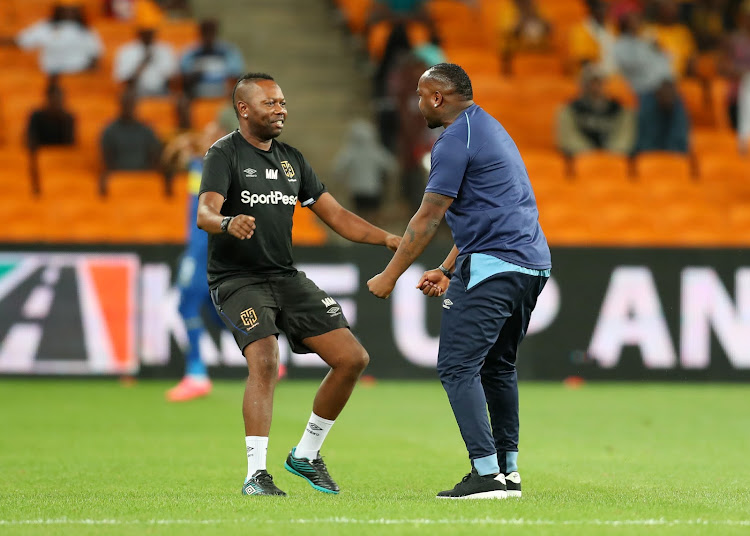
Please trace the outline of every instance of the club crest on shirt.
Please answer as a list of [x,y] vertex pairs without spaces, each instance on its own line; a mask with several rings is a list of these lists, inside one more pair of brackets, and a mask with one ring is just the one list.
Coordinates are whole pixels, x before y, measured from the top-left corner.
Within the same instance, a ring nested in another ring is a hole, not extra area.
[[282,169],[285,174],[289,180],[289,182],[296,182],[296,179],[294,179],[295,173],[293,166],[287,161],[281,161],[281,163]]
[[246,328],[248,332],[259,324],[258,319],[253,307],[245,310],[240,313],[240,319],[243,324]]

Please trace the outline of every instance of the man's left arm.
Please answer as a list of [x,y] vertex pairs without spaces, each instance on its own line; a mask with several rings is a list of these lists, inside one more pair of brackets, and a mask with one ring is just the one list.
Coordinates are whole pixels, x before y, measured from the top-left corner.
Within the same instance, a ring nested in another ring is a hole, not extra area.
[[324,192],[310,208],[325,224],[342,237],[354,242],[386,246],[393,251],[397,250],[401,238],[375,226],[341,206],[330,193]]
[[448,196],[432,192],[426,192],[420,207],[409,223],[400,245],[385,270],[368,281],[368,287],[371,293],[380,298],[387,298],[393,290],[398,279],[421,254],[434,236],[441,221],[454,199]]

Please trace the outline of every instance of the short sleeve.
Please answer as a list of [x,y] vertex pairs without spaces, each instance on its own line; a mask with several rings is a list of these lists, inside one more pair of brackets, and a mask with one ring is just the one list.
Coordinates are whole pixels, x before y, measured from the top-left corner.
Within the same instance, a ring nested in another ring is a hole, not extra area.
[[431,168],[427,185],[426,191],[456,198],[462,183],[469,159],[467,143],[452,135],[442,136],[434,145],[431,154]]
[[226,200],[231,178],[231,168],[229,159],[224,152],[214,146],[210,148],[204,158],[204,162],[200,188],[200,194],[209,191],[215,192],[221,194]]
[[326,190],[325,186],[321,183],[313,169],[301,153],[298,152],[299,160],[302,167],[300,190],[299,191],[299,201],[302,207],[308,207],[315,203]]

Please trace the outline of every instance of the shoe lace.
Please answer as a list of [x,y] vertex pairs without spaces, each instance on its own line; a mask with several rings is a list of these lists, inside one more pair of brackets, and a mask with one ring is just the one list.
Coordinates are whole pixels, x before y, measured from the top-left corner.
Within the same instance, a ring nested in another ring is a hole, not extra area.
[[461,483],[463,483],[467,482],[470,478],[472,474],[471,472],[467,474],[462,478]]
[[272,475],[266,472],[261,472],[255,477],[258,482],[263,485],[274,485]]
[[321,456],[310,461],[311,465],[317,470],[319,475],[329,481],[333,481],[332,480],[327,470],[327,468]]

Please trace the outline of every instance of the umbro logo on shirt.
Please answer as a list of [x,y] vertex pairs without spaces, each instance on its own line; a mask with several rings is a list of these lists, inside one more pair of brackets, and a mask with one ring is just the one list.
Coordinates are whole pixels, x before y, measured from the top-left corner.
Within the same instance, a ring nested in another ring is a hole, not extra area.
[[247,168],[242,171],[246,174],[246,178],[253,178],[257,177],[257,170],[251,168]]
[[453,302],[449,299],[445,299],[443,302],[442,307],[446,309],[450,309],[453,304]]

